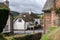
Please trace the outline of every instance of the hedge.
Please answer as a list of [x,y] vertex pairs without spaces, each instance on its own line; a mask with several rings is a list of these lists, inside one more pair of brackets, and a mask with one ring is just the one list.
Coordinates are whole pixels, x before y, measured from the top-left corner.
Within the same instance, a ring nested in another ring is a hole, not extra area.
[[37,33],[35,34],[26,35],[18,36],[20,35],[16,36],[6,37],[7,40],[40,40],[40,39],[42,35],[41,33]]
[[1,35],[0,36],[0,40],[8,40],[5,38]]
[[6,6],[0,6],[0,34],[2,32],[4,27],[5,27],[8,17],[10,11],[8,7]]

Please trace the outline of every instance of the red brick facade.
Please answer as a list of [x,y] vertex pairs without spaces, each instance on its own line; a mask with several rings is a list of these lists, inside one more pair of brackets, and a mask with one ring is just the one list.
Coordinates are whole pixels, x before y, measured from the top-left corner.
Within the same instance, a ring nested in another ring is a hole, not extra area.
[[57,8],[60,8],[60,0],[56,0],[56,4]]
[[[45,12],[44,13],[44,31],[46,34],[46,30],[50,27],[53,27],[57,25],[58,26],[60,26],[60,13],[56,13],[56,12],[53,8],[52,10],[48,9],[50,10],[44,10],[47,11],[47,12]],[[56,0],[56,8],[60,8],[60,0]],[[48,11],[52,11],[50,12],[49,13]]]
[[51,11],[51,27],[54,27],[55,25],[55,16],[56,18],[55,13],[56,15],[55,11]]

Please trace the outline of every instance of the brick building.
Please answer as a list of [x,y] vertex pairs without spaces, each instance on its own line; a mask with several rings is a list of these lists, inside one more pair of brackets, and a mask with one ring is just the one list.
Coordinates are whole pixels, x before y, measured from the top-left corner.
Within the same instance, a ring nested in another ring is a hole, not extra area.
[[44,26],[44,33],[48,28],[53,27],[57,25],[58,26],[60,26],[60,11],[59,13],[60,7],[60,0],[47,0],[45,5],[43,9],[44,15],[44,24],[43,22]]

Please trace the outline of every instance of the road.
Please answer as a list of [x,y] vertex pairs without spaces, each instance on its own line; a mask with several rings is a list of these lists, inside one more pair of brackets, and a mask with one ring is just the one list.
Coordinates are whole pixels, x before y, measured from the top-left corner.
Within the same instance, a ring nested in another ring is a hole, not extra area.
[[39,29],[35,30],[33,32],[33,30],[21,31],[14,31],[15,34],[28,34],[37,33],[41,32],[40,33],[42,32],[43,34],[43,30]]

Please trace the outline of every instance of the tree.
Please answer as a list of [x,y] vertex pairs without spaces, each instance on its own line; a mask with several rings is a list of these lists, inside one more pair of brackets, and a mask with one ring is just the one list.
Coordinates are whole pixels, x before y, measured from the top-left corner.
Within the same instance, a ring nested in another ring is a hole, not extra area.
[[0,34],[3,30],[3,27],[4,29],[8,18],[9,12],[9,8],[6,6],[2,6],[4,7],[0,7]]

